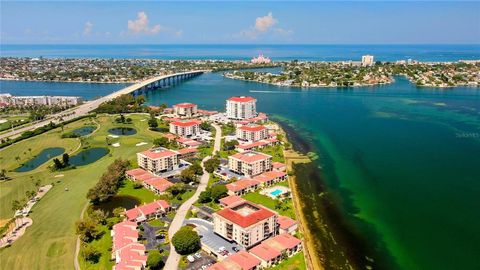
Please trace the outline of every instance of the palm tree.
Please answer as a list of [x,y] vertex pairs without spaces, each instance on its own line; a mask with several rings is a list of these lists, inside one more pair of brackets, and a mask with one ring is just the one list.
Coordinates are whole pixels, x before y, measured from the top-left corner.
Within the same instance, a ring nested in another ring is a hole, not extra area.
[[15,160],[19,163],[20,158],[21,157],[17,156],[16,155]]

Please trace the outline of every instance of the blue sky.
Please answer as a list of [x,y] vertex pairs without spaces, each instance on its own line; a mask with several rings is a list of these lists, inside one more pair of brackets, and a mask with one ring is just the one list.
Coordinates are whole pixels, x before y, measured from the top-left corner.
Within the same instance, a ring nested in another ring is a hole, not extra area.
[[284,44],[289,43],[306,44],[480,44],[480,2],[432,2],[399,2],[387,1],[365,2],[329,2],[325,1],[307,2],[275,2],[271,1],[255,2],[222,2],[216,1],[204,2],[200,1],[188,2],[135,2],[90,1],[86,2],[64,1],[49,2],[1,1],[1,16],[0,35],[2,44],[204,44]]

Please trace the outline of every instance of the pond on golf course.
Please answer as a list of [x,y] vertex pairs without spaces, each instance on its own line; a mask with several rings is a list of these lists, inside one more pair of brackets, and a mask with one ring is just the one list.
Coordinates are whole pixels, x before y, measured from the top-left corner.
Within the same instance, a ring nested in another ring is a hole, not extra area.
[[35,169],[47,161],[51,159],[56,156],[60,155],[64,153],[65,149],[60,147],[51,147],[53,148],[48,148],[44,149],[37,155],[25,163],[20,167],[16,169],[15,168],[15,172],[27,172]]
[[118,127],[116,128],[112,128],[108,130],[109,133],[114,135],[121,136],[126,136],[133,135],[137,133],[136,129],[128,127]]
[[85,127],[77,128],[71,132],[79,136],[84,136],[92,133],[96,128],[95,126],[83,126]]
[[113,215],[113,210],[116,208],[121,207],[127,209],[127,210],[135,207],[136,206],[141,204],[140,200],[133,196],[127,195],[116,195],[112,197],[111,197],[108,201],[94,205],[92,205],[92,209],[95,210],[101,209],[102,210],[109,216],[107,217],[112,217]]
[[81,152],[74,156],[70,157],[69,162],[71,165],[76,166],[81,166],[89,164],[94,162],[98,160],[107,154],[108,154],[109,150],[106,148],[100,147],[96,147],[98,148],[92,148],[85,150],[81,151]]

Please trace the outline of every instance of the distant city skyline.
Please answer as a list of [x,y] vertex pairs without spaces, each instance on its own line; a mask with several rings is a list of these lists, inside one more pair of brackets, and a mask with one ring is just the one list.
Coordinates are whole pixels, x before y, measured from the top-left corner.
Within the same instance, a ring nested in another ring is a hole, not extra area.
[[84,2],[2,1],[0,44],[480,44],[480,2],[358,2],[273,2],[269,1],[257,2],[114,2],[94,1]]

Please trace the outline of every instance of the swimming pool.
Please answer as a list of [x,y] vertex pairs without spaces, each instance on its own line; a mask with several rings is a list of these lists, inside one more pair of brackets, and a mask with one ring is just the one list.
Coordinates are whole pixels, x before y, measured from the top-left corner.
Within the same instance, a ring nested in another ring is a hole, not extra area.
[[278,196],[282,194],[282,190],[278,189],[275,190],[271,192],[269,193],[274,196]]

